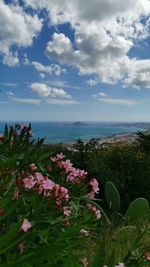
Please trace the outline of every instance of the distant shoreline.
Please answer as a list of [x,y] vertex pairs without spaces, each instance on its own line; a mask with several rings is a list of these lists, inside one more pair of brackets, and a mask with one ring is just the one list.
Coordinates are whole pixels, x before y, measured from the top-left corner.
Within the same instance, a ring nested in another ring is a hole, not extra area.
[[[108,137],[100,138],[92,138],[95,139],[98,143],[98,145],[102,145],[102,146],[106,147],[116,144],[128,144],[132,143],[136,140],[137,136],[137,132],[129,132],[125,133],[123,132],[121,133],[112,135]],[[74,150],[73,146],[77,141],[76,142],[68,143],[60,143],[60,145],[61,145],[69,150]],[[85,140],[87,141],[82,140],[84,144],[87,144],[91,139],[89,140]],[[145,129],[146,133],[148,131],[149,133],[149,129]],[[57,145],[59,145],[58,143]]]
[[[41,138],[46,137],[45,141],[45,145],[58,145],[71,146],[76,143],[77,140],[81,139],[84,143],[88,143],[92,139],[96,139],[99,144],[106,143],[116,143],[131,142],[136,139],[136,133],[139,131],[146,131],[146,130],[150,131],[150,123],[144,122],[136,122],[132,123],[128,122],[98,122],[97,123],[93,122],[87,122],[77,121],[75,122],[68,122],[60,123],[56,122],[50,123],[42,122],[44,123],[38,122],[31,122],[32,128],[33,134],[34,132],[36,138]],[[3,132],[4,128],[4,123],[0,122],[0,132]]]

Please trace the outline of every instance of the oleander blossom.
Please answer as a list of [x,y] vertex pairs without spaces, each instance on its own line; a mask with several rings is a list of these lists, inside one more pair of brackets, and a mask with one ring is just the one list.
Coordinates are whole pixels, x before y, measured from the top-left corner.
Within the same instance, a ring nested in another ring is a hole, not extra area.
[[87,194],[89,195],[87,196],[91,199],[94,199],[96,193],[97,195],[99,192],[99,185],[98,181],[94,178],[90,180],[89,184],[92,188],[91,192]]
[[84,257],[80,259],[80,263],[85,267],[87,267],[89,265],[88,261],[86,257]]
[[15,188],[13,196],[12,200],[13,199],[14,200],[18,200],[19,198],[19,190],[16,186]]
[[34,177],[30,175],[31,176],[27,176],[29,177],[23,179],[23,182],[26,189],[29,189],[33,188],[36,183],[37,183]]
[[4,134],[0,134],[0,141],[3,141],[4,139]]
[[90,210],[95,216],[97,220],[101,218],[101,214],[100,210],[95,207],[95,206],[90,203],[88,203],[87,206],[88,210]]
[[144,255],[146,260],[149,261],[150,261],[150,252],[145,252]]
[[70,206],[64,206],[63,209],[63,214],[68,217],[71,216],[72,211]]
[[[44,197],[50,202],[54,204],[57,209],[63,213],[63,215],[68,217],[71,216],[72,211],[71,204],[72,199],[69,195],[68,189],[71,190],[71,184],[78,184],[82,183],[84,189],[89,198],[93,199],[95,194],[98,194],[99,190],[99,186],[98,181],[94,178],[88,182],[87,177],[88,173],[86,171],[75,168],[69,159],[64,160],[65,156],[61,153],[55,156],[50,158],[52,165],[48,166],[51,170],[51,176],[50,174],[51,180],[50,178],[37,171],[37,166],[33,163],[29,165],[29,170],[32,172],[20,182],[22,183],[25,190],[31,190],[35,193],[41,194]],[[87,204],[87,207],[94,216],[98,219],[101,217],[100,210],[95,207],[95,206],[91,204]],[[56,183],[57,179],[56,174],[53,174],[53,170],[56,170],[60,173],[58,179],[66,184],[68,188],[65,187],[60,184]],[[80,234],[86,236],[89,234],[82,228]],[[91,191],[92,192],[88,193],[88,189],[89,185],[91,187]],[[17,200],[17,193],[14,192],[14,196]],[[80,192],[76,191],[79,196]]]
[[61,208],[63,203],[64,203],[68,202],[69,198],[68,189],[63,187],[58,184],[55,184],[54,186],[51,194],[52,196],[55,200],[55,201],[57,208]]
[[18,248],[20,252],[21,255],[24,251],[25,247],[25,241],[22,242],[18,244]]
[[41,182],[41,185],[43,189],[47,191],[48,190],[53,190],[53,189],[55,185],[54,181],[53,183],[52,180],[48,179],[48,177],[46,177],[46,179]]
[[29,165],[29,169],[32,171],[38,170],[37,169],[37,168],[34,163],[33,163]]
[[25,232],[26,232],[32,227],[30,222],[25,218],[23,221],[22,225],[21,226],[21,230]]
[[92,189],[93,192],[97,194],[98,194],[99,190],[99,186],[98,181],[94,178],[88,183],[91,185]]
[[85,237],[89,236],[89,231],[85,230],[86,229],[82,229],[81,228],[80,233],[81,236],[85,236]]
[[55,157],[51,157],[51,161],[53,162],[57,162],[57,166],[61,169],[64,169],[67,175],[67,182],[78,183],[80,183],[80,181],[85,179],[87,176],[87,172],[83,171],[85,170],[76,169],[73,165],[69,159],[65,160],[66,161],[62,160],[65,156],[64,157],[63,153],[59,153],[61,154],[57,154]]
[[41,184],[43,182],[44,178],[44,177],[41,173],[37,172],[34,174],[36,180],[38,184]]
[[29,134],[30,137],[36,136],[35,135],[30,129]]
[[61,153],[56,155],[55,157],[51,157],[51,161],[54,162],[56,162],[63,159],[64,157],[65,159],[65,157],[62,152]]

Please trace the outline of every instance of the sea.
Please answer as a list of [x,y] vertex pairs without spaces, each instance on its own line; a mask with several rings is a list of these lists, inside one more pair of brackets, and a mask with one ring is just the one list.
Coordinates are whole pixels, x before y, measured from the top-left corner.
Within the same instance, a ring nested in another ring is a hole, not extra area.
[[[34,134],[36,139],[37,138],[41,138],[45,137],[45,142],[46,144],[65,143],[71,143],[77,141],[78,139],[82,139],[83,141],[87,141],[93,138],[103,138],[110,137],[117,134],[124,133],[133,133],[135,132],[144,130],[145,129],[129,126],[123,126],[115,123],[103,122],[88,122],[84,123],[80,122],[46,122],[31,122],[32,127],[32,131]],[[29,122],[7,122],[8,126],[13,125],[16,123],[24,124],[28,125]],[[0,122],[0,134],[3,133],[5,124],[6,122]]]

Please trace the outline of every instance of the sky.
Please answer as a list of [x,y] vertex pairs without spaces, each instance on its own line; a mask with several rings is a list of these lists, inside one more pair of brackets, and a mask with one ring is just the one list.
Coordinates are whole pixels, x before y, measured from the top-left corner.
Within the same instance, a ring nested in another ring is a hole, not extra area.
[[0,121],[110,121],[150,121],[150,0],[77,0],[0,0]]

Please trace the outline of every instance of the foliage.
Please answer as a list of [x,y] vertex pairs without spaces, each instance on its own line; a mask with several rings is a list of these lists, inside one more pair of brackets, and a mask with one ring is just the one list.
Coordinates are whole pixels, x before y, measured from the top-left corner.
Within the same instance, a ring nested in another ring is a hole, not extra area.
[[[114,179],[115,184],[114,186],[111,165],[117,167],[117,160],[120,160],[120,172],[116,173],[118,176],[121,172],[123,177],[127,172],[122,173],[123,166],[126,166],[128,159],[130,164],[129,169],[133,163],[135,154],[139,157],[133,148],[129,147],[124,150],[120,147],[107,149],[99,146],[96,140],[92,140],[86,145],[80,140],[73,152],[66,151],[66,155],[71,157],[77,166],[75,168],[70,159],[66,159],[63,153],[53,153],[60,148],[51,146],[51,151],[49,146],[43,146],[44,139],[34,141],[31,126],[22,125],[10,126],[10,131],[6,125],[4,135],[0,137],[0,266],[5,267],[15,267],[16,265],[26,267],[101,267],[105,266],[112,267],[147,267],[150,261],[150,214],[148,201],[144,198],[135,199],[128,207],[121,208],[122,202],[122,194],[120,195],[117,188],[120,182]],[[102,182],[100,187],[101,193],[99,196],[99,185],[95,175],[104,173],[107,176],[98,176]],[[108,170],[107,168],[105,160],[108,164]],[[133,160],[131,164],[131,157]]]
[[[9,133],[6,125],[4,136],[1,141],[1,168],[0,179],[1,183],[0,192],[0,230],[1,234],[0,243],[0,266],[29,266],[71,266],[70,261],[73,257],[75,259],[74,266],[80,266],[80,258],[84,252],[84,249],[78,249],[85,246],[85,237],[88,233],[92,236],[95,230],[100,214],[99,209],[95,207],[94,203],[88,194],[93,195],[99,191],[96,179],[89,179],[86,172],[82,170],[74,168],[70,160],[65,160],[62,152],[54,157],[47,157],[43,160],[45,156],[39,153],[42,142],[34,143],[33,139],[30,142],[30,124],[26,131],[24,128],[20,131],[21,126],[16,125],[15,128],[11,127]],[[19,129],[19,133],[14,135],[14,130]],[[36,164],[31,161],[36,158]]]
[[138,197],[145,196],[150,202],[150,184],[149,180],[150,174],[150,153],[145,153],[142,147],[141,149],[140,143],[136,142],[131,144],[123,144],[108,146],[107,144],[100,146],[96,140],[92,140],[86,143],[80,140],[74,145],[74,150],[67,152],[68,157],[71,159],[75,166],[80,168],[82,166],[92,176],[98,177],[99,179],[101,190],[101,194],[104,195],[104,189],[105,183],[109,181],[113,182],[118,189],[121,195],[122,199],[122,205],[121,207],[124,211],[132,200]]

